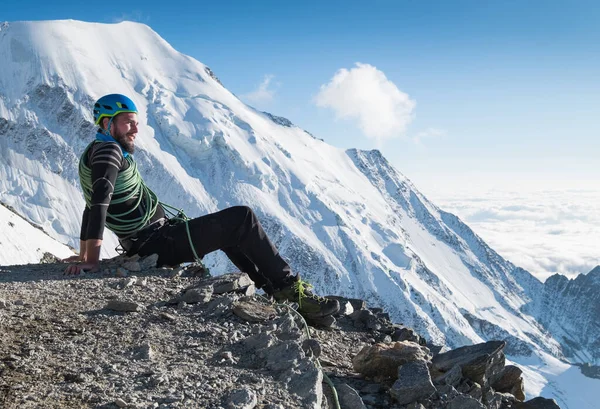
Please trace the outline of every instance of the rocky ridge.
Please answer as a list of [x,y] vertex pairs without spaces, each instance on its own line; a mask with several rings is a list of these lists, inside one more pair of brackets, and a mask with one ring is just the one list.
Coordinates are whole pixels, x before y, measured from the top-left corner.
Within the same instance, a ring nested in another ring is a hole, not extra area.
[[[143,260],[119,258],[102,262],[102,272],[72,277],[63,275],[64,263],[0,267],[0,408],[257,408],[272,409],[295,408],[336,408],[336,394],[342,409],[382,409],[559,408],[554,401],[541,398],[525,401],[523,379],[519,368],[505,364],[504,341],[493,341],[446,351],[429,343],[412,329],[390,322],[388,314],[377,308],[367,308],[365,301],[338,297],[343,308],[334,319],[306,324],[293,309],[295,305],[273,304],[257,292],[251,280],[243,272],[209,278],[205,269],[195,266],[173,269],[155,268],[156,258],[151,256]],[[335,395],[328,384],[335,386]]]

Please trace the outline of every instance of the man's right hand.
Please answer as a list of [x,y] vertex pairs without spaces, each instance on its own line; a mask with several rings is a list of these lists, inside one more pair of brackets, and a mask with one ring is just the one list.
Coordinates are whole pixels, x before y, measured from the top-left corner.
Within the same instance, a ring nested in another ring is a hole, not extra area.
[[87,263],[81,263],[77,264],[72,264],[68,266],[67,267],[64,274],[69,275],[77,275],[81,273],[82,271],[91,272],[93,273],[99,271],[99,264]]

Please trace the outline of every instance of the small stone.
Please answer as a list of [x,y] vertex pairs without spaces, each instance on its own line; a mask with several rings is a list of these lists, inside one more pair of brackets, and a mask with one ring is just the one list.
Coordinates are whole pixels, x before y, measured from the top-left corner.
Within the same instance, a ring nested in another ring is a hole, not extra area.
[[239,389],[232,392],[229,396],[227,406],[228,409],[251,409],[255,408],[258,402],[256,395],[251,389],[247,388]]
[[228,362],[234,364],[235,362],[233,355],[231,351],[225,351],[221,353],[222,361],[223,362]]
[[8,308],[10,304],[7,301],[0,299],[0,309],[4,309]]
[[170,277],[172,279],[177,279],[181,277],[183,273],[183,269],[182,267],[178,267],[171,272]]
[[120,408],[125,408],[129,405],[123,399],[119,398],[115,400],[115,404]]
[[143,277],[138,277],[136,281],[136,285],[139,286],[143,287],[147,286],[148,281],[147,278]]
[[141,267],[139,262],[135,261],[131,261],[123,264],[123,268],[133,272],[139,272],[141,271]]
[[142,310],[143,308],[142,306],[134,302],[126,301],[115,300],[111,300],[104,308],[109,310],[121,312],[137,312]]
[[212,298],[213,290],[212,286],[206,286],[204,287],[188,289],[179,299],[179,301],[183,301],[187,303],[204,303],[208,302]]
[[20,299],[15,301],[12,303],[16,306],[24,306],[24,304],[25,304],[23,300]]
[[155,353],[153,349],[149,343],[145,343],[136,349],[135,356],[136,359],[149,360],[151,360],[155,357]]
[[140,260],[140,266],[142,270],[146,270],[151,268],[155,268],[157,266],[158,258],[159,258],[158,254],[152,254],[148,256],[147,256]]
[[348,385],[346,384],[335,385],[338,394],[341,407],[345,409],[366,409],[366,406],[357,391]]
[[136,283],[137,279],[135,276],[130,276],[132,277],[127,277],[123,282],[122,288],[126,288],[132,286]]
[[318,359],[321,354],[322,350],[320,343],[317,340],[310,338],[305,340],[304,340],[302,344],[302,348],[305,353],[307,356],[311,356]]
[[122,267],[118,267],[116,270],[116,276],[119,277],[126,277],[129,275],[129,271]]
[[276,311],[273,307],[265,305],[256,301],[250,300],[241,300],[234,303],[232,310],[234,314],[243,319],[250,322],[259,322],[268,320],[276,316]]
[[161,312],[159,315],[160,317],[169,321],[176,321],[176,317],[175,316],[165,312]]

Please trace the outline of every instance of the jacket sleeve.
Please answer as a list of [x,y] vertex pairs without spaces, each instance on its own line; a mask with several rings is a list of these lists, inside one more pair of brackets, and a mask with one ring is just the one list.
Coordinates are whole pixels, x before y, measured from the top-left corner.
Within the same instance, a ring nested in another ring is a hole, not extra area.
[[98,143],[94,148],[90,150],[89,162],[92,172],[92,187],[91,204],[88,215],[87,228],[85,235],[86,239],[102,239],[108,210],[112,197],[116,180],[119,172],[123,166],[124,158],[120,147],[117,143],[109,142],[104,143]]
[[86,206],[84,209],[82,217],[81,229],[80,234],[80,240],[82,241],[86,241],[87,239],[87,230],[89,219],[89,208]]

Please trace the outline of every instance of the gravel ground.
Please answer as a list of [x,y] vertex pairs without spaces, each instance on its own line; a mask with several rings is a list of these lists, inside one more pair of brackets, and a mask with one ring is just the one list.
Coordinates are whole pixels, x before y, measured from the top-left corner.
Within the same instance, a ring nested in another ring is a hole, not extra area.
[[[311,329],[311,337],[317,341],[317,348],[307,348],[305,331],[295,314],[282,307],[275,308],[272,315],[259,322],[249,322],[233,313],[232,307],[244,300],[256,306],[268,307],[262,298],[244,293],[213,294],[204,302],[190,304],[177,300],[184,290],[201,282],[201,278],[183,271],[152,268],[138,273],[127,273],[108,266],[103,272],[72,277],[63,275],[64,263],[0,267],[0,408],[263,408],[267,409],[332,407],[331,394],[323,382],[323,372],[337,384],[347,383],[368,396],[370,408],[392,407],[386,394],[379,385],[366,381],[352,371],[351,359],[364,346],[379,341],[377,333],[355,330],[341,318],[334,329]],[[315,359],[315,349],[321,349],[321,372]]]

